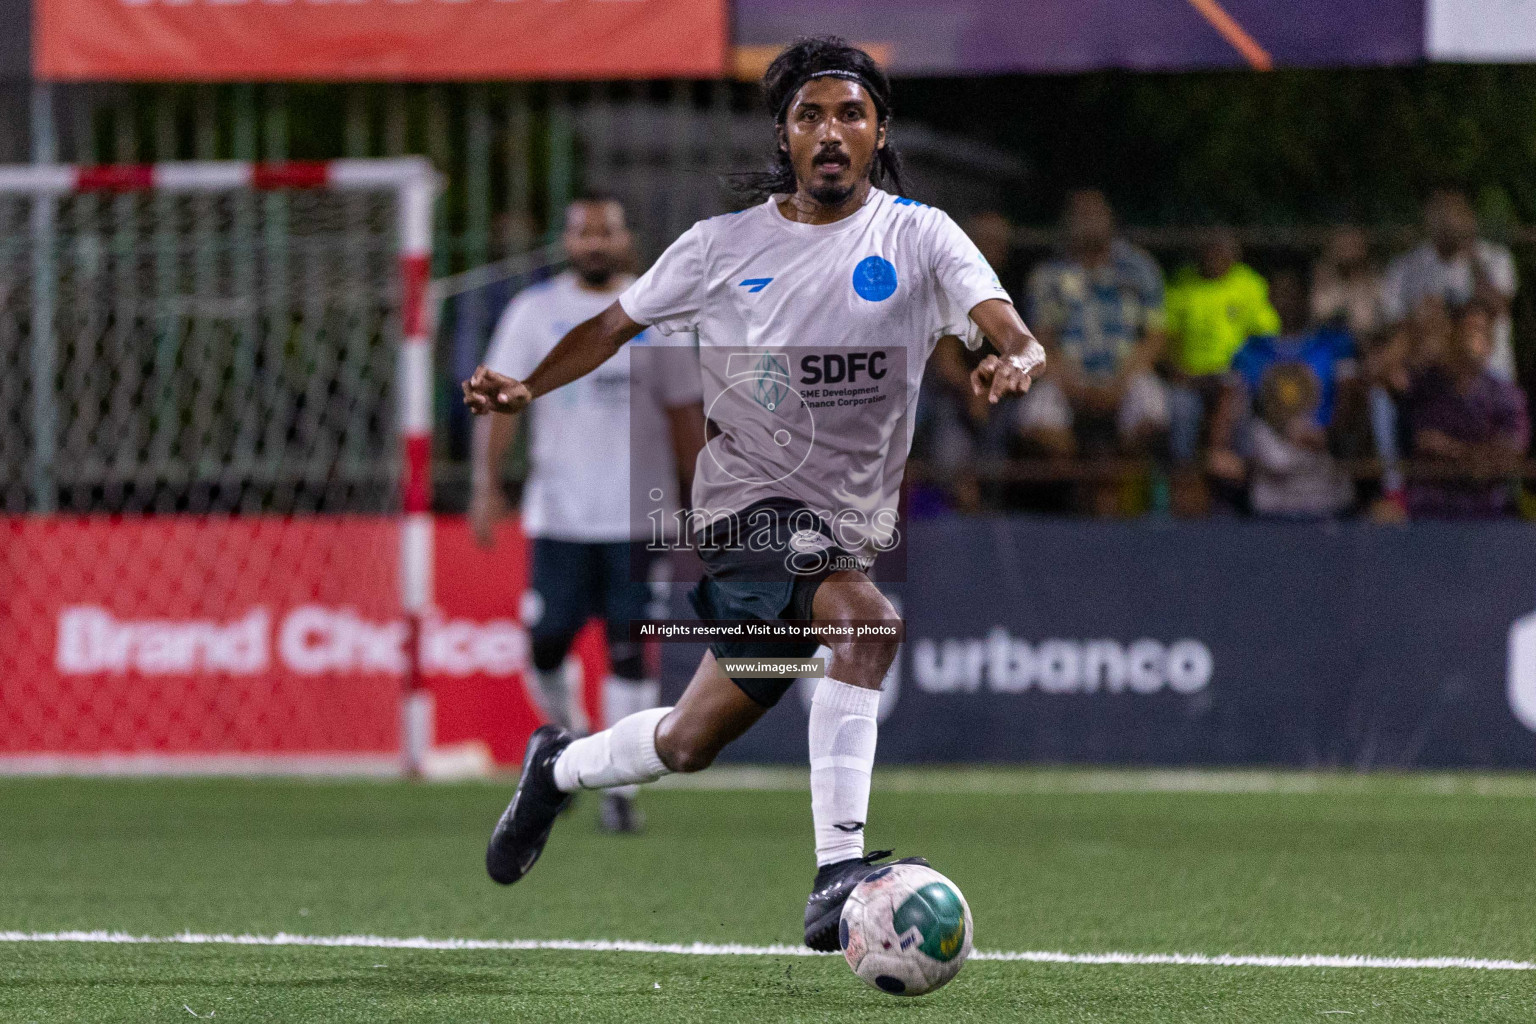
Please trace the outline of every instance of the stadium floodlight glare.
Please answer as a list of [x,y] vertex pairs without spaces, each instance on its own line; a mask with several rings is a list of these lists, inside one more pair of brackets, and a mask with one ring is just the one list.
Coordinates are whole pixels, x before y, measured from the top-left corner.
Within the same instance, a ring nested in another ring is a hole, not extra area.
[[[335,539],[314,526],[346,526],[362,542],[378,539],[377,578],[399,588],[361,618],[308,618],[291,627],[265,606],[240,611],[227,581],[211,603],[194,593],[200,582],[167,576],[161,585],[187,591],[186,613],[146,610],[144,626],[123,622],[123,609],[74,609],[41,626],[60,629],[56,665],[0,665],[30,689],[3,760],[68,771],[131,766],[143,736],[146,770],[220,770],[219,759],[289,770],[413,770],[430,748],[431,710],[419,687],[422,625],[433,599],[433,526],[431,516],[432,311],[427,300],[437,174],[423,157],[274,163],[216,161],[104,166],[0,165],[0,406],[10,409],[0,441],[0,514],[24,514],[9,556],[39,590],[99,569],[62,548],[29,549],[40,517],[78,531],[97,559],[112,541],[92,531],[107,514],[161,513],[193,532],[260,520],[260,539],[228,556],[253,575],[287,529],[310,550],[273,559],[272,565],[332,559]],[[141,737],[86,709],[80,725],[113,751],[99,754],[44,705],[87,707],[93,682],[130,672],[167,676],[182,664],[270,691],[244,721],[304,723],[253,753],[237,734],[244,726],[213,705],[236,699],[187,680],[181,706],[162,694],[151,709],[128,709],[144,727]],[[281,661],[337,665],[348,656],[377,678],[405,679],[388,723],[378,707],[367,740],[347,731],[344,709],[319,710],[312,693],[282,705]],[[353,622],[355,643],[318,648],[313,623]],[[26,681],[64,676],[79,666],[81,683]]]

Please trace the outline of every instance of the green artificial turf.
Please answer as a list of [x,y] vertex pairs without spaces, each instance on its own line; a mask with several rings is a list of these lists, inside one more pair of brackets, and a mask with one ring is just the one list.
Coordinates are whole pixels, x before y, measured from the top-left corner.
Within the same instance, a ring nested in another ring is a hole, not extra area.
[[[507,785],[417,785],[360,782],[0,780],[0,931],[118,930],[144,936],[191,932],[506,939],[627,939],[663,942],[795,943],[813,866],[806,792],[661,789],[644,794],[651,829],[641,838],[597,835],[591,798],[558,826],[544,859],[524,883],[505,890],[486,880],[481,863],[485,835],[510,793]],[[1075,785],[1082,774],[972,771],[888,774],[871,807],[871,842],[927,856],[968,894],[980,949],[1267,954],[1352,954],[1536,959],[1536,804],[1525,782],[1503,790],[1351,778],[1286,792],[1114,792]],[[1536,972],[970,963],[951,987],[921,1000],[897,1000],[864,987],[837,957],[689,957],[659,953],[377,949],[0,942],[0,1021],[173,1021],[214,1013],[216,1021],[858,1021],[1519,1021],[1536,1021]]]

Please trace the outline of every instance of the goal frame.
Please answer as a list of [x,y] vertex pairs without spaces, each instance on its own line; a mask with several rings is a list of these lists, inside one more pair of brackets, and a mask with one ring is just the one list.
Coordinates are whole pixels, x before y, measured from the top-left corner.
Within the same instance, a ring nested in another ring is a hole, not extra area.
[[[435,317],[429,301],[435,199],[440,188],[439,177],[427,158],[414,156],[313,161],[201,161],[100,165],[44,164],[0,165],[0,195],[33,198],[30,229],[35,262],[53,259],[47,243],[55,230],[56,203],[46,201],[79,194],[276,192],[317,189],[345,192],[394,192],[401,333],[397,362],[397,426],[402,460],[400,481],[399,600],[406,631],[398,772],[419,774],[433,744],[432,702],[422,682],[421,626],[434,601],[434,525],[432,515],[432,342]],[[0,758],[0,774],[381,774],[391,770],[377,759],[318,753],[263,755],[28,755]],[[53,379],[57,365],[52,265],[34,263],[34,300],[31,305],[31,369],[34,380]],[[40,388],[33,390],[33,422],[41,426],[31,469],[34,483],[43,482],[57,445],[50,391]],[[48,515],[52,502],[45,502],[29,514]]]

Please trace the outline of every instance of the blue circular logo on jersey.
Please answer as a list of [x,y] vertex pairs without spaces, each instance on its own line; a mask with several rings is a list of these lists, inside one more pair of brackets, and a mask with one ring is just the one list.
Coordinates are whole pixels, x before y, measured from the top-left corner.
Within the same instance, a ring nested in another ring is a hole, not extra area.
[[861,261],[855,268],[853,274],[853,288],[862,299],[874,302],[882,301],[890,297],[897,290],[897,273],[892,263],[878,256],[871,256]]

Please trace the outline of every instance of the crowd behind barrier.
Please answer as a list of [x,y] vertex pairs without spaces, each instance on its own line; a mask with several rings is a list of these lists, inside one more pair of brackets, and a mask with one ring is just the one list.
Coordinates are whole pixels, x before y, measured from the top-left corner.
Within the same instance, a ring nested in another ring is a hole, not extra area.
[[1029,510],[1116,517],[1165,512],[1189,518],[1221,513],[1292,519],[1324,519],[1361,514],[1377,521],[1490,518],[1532,513],[1529,395],[1519,387],[1512,315],[1519,284],[1511,249],[1482,236],[1470,200],[1455,189],[1436,191],[1426,202],[1422,230],[1384,252],[1380,235],[1349,226],[1267,247],[1262,274],[1245,260],[1243,236],[1224,227],[1182,231],[1166,265],[1124,236],[1103,194],[1086,189],[1070,195],[1057,233],[1018,231],[998,212],[971,217],[964,226],[995,267],[1049,353],[1049,370],[1026,396],[991,406],[969,394],[968,373],[978,356],[944,338],[930,364],[919,407],[912,467],[912,513],[921,516],[945,510]]

